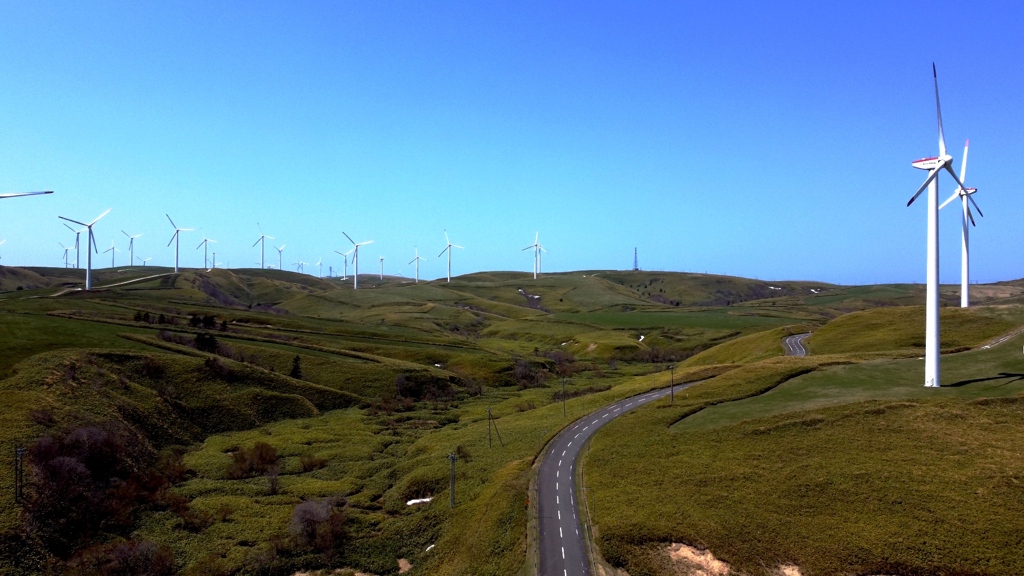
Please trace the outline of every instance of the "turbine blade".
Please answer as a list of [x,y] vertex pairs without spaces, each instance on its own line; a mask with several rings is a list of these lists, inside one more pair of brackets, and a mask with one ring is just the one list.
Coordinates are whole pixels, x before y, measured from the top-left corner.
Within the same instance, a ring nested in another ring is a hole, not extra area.
[[529,246],[528,246],[521,250],[524,250],[522,251],[528,250],[536,247],[533,245]]
[[444,249],[438,256],[439,257],[443,256],[445,252],[449,250],[450,249],[450,245]]
[[968,194],[967,197],[971,204],[973,204],[975,208],[979,213],[979,215],[983,217],[984,216],[980,208],[977,204],[973,199],[972,194]]
[[199,250],[197,249],[201,248],[206,242],[205,238],[202,242],[200,242],[196,249]]
[[[62,216],[58,216],[58,218],[62,219],[81,225],[88,227],[90,225],[68,218]],[[80,231],[76,231],[76,233],[80,233]],[[70,225],[68,228],[71,229]],[[74,231],[74,229],[71,230]]]
[[[90,227],[89,232],[89,239],[88,239],[92,244],[94,252],[98,254],[98,248],[96,245],[94,236]],[[88,251],[88,246],[87,249]]]
[[940,210],[950,203],[950,202],[959,197],[961,193],[961,189],[959,189],[953,193],[947,200],[942,203],[939,207]]
[[965,182],[966,178],[966,171],[968,154],[969,138],[965,143],[964,153],[962,163],[960,174],[960,180]]
[[452,245],[453,247],[461,249],[464,249],[464,247],[457,245]]
[[165,215],[169,221],[172,225],[172,227],[176,229],[178,228],[171,218],[170,218],[168,214],[165,213]]
[[973,216],[969,207],[968,207],[967,211],[967,215],[971,222],[972,226],[976,226]]
[[966,190],[967,187],[965,186],[952,168],[949,162],[943,163],[943,167],[947,170],[957,183],[961,189]]
[[369,241],[366,241],[358,244],[358,246],[361,246],[371,244],[375,242],[372,240]]
[[176,230],[175,232],[172,236],[167,245],[169,247],[172,242],[174,242],[175,239],[178,234],[178,233]]
[[343,231],[343,235],[354,245],[357,244],[351,238],[348,234]]
[[122,233],[126,236],[130,238],[132,238],[132,236],[128,235],[127,232],[126,232],[122,230]]
[[929,172],[929,174],[925,181],[918,190],[908,202],[907,204],[908,208],[920,195],[931,182],[933,180],[937,177],[939,168],[935,168]]
[[943,126],[939,96],[936,67],[933,61],[933,76],[935,88],[936,102],[938,125],[939,153],[940,157],[946,155],[946,149],[944,141]]
[[262,236],[256,240],[252,246],[254,247],[255,245],[259,244],[262,239],[263,241],[263,237]]

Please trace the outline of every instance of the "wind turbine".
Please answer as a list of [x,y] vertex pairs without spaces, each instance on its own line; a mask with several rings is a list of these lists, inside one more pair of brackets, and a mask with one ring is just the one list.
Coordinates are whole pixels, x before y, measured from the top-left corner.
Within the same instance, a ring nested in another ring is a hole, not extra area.
[[925,387],[940,387],[939,353],[939,334],[940,330],[939,313],[939,255],[938,232],[938,175],[944,169],[949,172],[960,187],[966,189],[952,168],[952,157],[946,153],[936,70],[933,62],[933,76],[935,88],[938,129],[939,156],[921,159],[911,163],[914,168],[929,171],[928,177],[906,205],[910,206],[927,187],[928,189],[927,228],[926,304],[925,365]]
[[[969,308],[969,278],[969,233],[968,220],[971,225],[976,225],[968,203],[973,204],[979,215],[984,216],[979,207],[971,196],[976,192],[975,188],[964,188],[960,186],[955,193],[940,206],[940,210],[956,198],[962,198],[962,245],[961,288],[961,308]],[[959,178],[961,182],[965,181],[969,140],[965,144],[964,154]]]
[[539,271],[540,273],[540,265],[541,251],[548,252],[539,244],[539,232],[537,232],[535,236],[535,242],[522,250],[524,251],[532,248],[534,253],[534,278],[536,281]]
[[0,194],[0,199],[17,197],[37,195],[48,194],[52,194],[54,191],[38,191],[36,192],[10,193]]
[[304,265],[308,264],[300,260],[299,260],[295,263],[297,272],[302,273],[304,269]]
[[6,241],[6,239],[2,240],[0,240],[0,245],[3,245]]
[[[353,245],[353,249],[348,252],[353,254],[354,273],[353,282],[354,289],[358,289],[358,261],[359,247],[373,243],[373,240],[356,243],[343,230],[343,234]],[[346,265],[346,276],[347,274],[347,263]]]
[[134,261],[134,254],[133,249],[134,243],[134,239],[140,237],[142,234],[132,236],[123,230],[122,229],[123,234],[127,236],[130,240],[129,247],[130,253],[130,257],[129,266],[131,266]]
[[261,269],[265,269],[265,239],[270,239],[272,240],[276,238],[268,236],[263,233],[258,222],[258,228],[261,234],[257,241],[252,245],[253,247],[257,244],[261,244],[261,261],[260,263]]
[[87,224],[61,216],[58,218],[84,226],[88,229],[87,244],[87,258],[86,281],[86,291],[91,290],[91,257],[92,253],[89,249],[90,245],[94,251],[98,254],[98,249],[95,242],[92,226],[112,210],[109,209]]
[[143,263],[143,267],[145,267],[147,262],[153,258],[140,259],[142,258],[136,258]]
[[170,246],[171,242],[175,242],[175,259],[174,272],[178,273],[179,269],[178,264],[180,232],[185,231],[192,231],[195,229],[185,228],[178,228],[174,222],[170,219],[169,215],[165,214],[175,231],[167,246]]
[[319,258],[317,263],[314,265],[319,268],[318,277],[322,279],[322,258]]
[[80,268],[79,261],[79,236],[81,232],[86,231],[86,227],[80,230],[76,230],[72,228],[65,223],[64,225],[70,230],[76,234],[76,240],[74,248],[76,252],[76,269]]
[[447,264],[447,280],[450,284],[451,270],[451,248],[455,248],[464,249],[463,247],[456,245],[452,244],[445,229],[445,236],[447,245],[445,249],[440,253],[438,257],[440,257],[446,253],[448,253]]
[[424,259],[418,255],[418,248],[416,248],[415,254],[415,258],[408,263],[411,264],[415,263],[416,267],[415,280],[418,285],[419,262]]
[[384,260],[385,259],[382,255],[379,259],[380,261],[380,279],[383,280]]
[[282,261],[283,255],[283,250],[285,249],[286,245],[287,244],[284,244],[280,247],[275,247],[279,253],[279,264],[278,268],[279,270],[283,270],[283,265]]
[[208,246],[210,242],[216,243],[217,241],[212,239],[206,238],[204,235],[203,241],[197,246],[196,251],[201,247],[204,247],[204,268],[210,269],[208,257]]
[[61,243],[59,241],[59,245],[64,249],[63,256],[66,270],[68,267],[68,252],[72,249],[68,247],[66,247]]
[[121,251],[115,247],[113,239],[112,243],[110,248],[104,251],[104,253],[109,252],[111,253],[112,262],[111,264],[111,268],[115,268],[115,253]]

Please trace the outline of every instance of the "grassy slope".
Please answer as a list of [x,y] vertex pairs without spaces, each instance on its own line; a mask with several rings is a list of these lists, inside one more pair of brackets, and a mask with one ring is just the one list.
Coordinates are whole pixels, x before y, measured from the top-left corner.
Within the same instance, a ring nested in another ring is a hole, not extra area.
[[[765,393],[694,410],[692,396],[737,393],[774,372],[781,377],[793,374],[785,358],[754,364],[676,395],[678,406],[649,408],[611,423],[597,438],[584,464],[604,555],[634,575],[676,573],[660,545],[672,541],[707,547],[742,573],[771,574],[780,563],[795,563],[811,574],[918,573],[941,574],[1004,574],[1024,571],[1019,554],[1019,515],[1024,509],[1020,470],[1024,457],[1004,440],[1024,432],[1024,363],[1018,353],[1024,337],[1018,337],[1000,346],[943,357],[945,388],[927,391],[920,384],[920,361],[913,359],[830,366],[782,381]],[[978,337],[970,324],[961,324],[965,332],[951,336],[970,340]],[[834,361],[835,356],[799,360],[811,363]]]

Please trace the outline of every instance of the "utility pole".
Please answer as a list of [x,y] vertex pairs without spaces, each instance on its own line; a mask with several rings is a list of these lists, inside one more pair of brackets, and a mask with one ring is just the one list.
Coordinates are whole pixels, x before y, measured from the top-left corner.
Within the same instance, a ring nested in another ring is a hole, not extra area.
[[491,427],[493,424],[494,432],[498,435],[500,445],[504,447],[503,441],[497,428],[496,422],[494,422],[491,413],[491,409],[492,408],[488,407],[488,445],[491,449]]
[[455,464],[457,457],[454,451],[449,454],[448,458],[450,461],[450,508],[454,510],[455,502]]
[[563,407],[563,418],[567,417],[566,416],[566,398],[565,387],[566,381],[564,377],[562,380],[562,385]]
[[670,365],[670,404],[674,404],[674,365]]

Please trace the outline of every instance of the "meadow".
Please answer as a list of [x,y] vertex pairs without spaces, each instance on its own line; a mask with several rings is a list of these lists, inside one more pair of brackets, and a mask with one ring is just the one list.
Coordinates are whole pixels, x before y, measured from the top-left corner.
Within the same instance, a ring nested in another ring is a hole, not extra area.
[[[815,426],[785,424],[808,410],[822,410],[843,423],[852,420],[841,411],[870,402],[929,402],[914,383],[915,332],[886,329],[885,318],[912,325],[917,286],[840,287],[810,282],[770,282],[693,274],[593,271],[532,277],[518,273],[485,273],[417,285],[400,278],[361,277],[358,292],[342,281],[269,270],[170,271],[157,268],[99,271],[93,293],[75,292],[76,271],[6,269],[0,295],[0,386],[7,400],[0,421],[0,450],[28,447],[26,498],[16,503],[11,489],[0,490],[0,572],[109,573],[123,557],[162,574],[291,574],[300,570],[347,568],[380,575],[398,573],[400,559],[412,565],[410,574],[532,574],[529,486],[536,457],[546,441],[574,419],[617,399],[667,385],[671,365],[677,383],[701,381],[677,396],[674,407],[656,406],[612,424],[597,437],[585,469],[605,559],[633,574],[669,574],[657,547],[672,539],[700,543],[732,558],[733,552],[708,537],[729,532],[687,520],[705,509],[729,518],[756,496],[737,489],[731,500],[709,492],[689,516],[662,515],[629,501],[666,490],[641,480],[617,495],[622,470],[637,471],[652,440],[670,439],[655,454],[669,465],[649,478],[688,476],[695,456],[680,446],[713,448],[728,436],[774,443],[784,452]],[[1017,395],[1014,360],[1000,355],[1017,344],[975,351],[982,341],[1024,324],[1013,289],[990,289],[992,305],[965,315],[950,308],[950,349],[948,376],[966,384],[941,390],[947,403]],[[811,359],[781,359],[783,336],[814,329]],[[456,507],[448,509],[449,454],[456,459]],[[904,411],[885,409],[873,417],[899,429]],[[76,459],[91,481],[74,483],[66,458]],[[77,531],[47,523],[59,512],[80,523]],[[741,460],[732,459],[712,475],[725,480]],[[88,451],[130,445],[122,458]],[[0,486],[13,486],[12,469],[2,469]],[[686,483],[673,481],[672,495],[684,495]],[[995,424],[975,436],[990,443]],[[748,554],[761,559],[768,541]],[[887,334],[886,346],[872,346],[880,334]],[[734,432],[752,427],[779,433]]]

